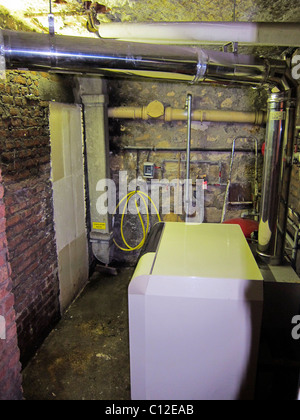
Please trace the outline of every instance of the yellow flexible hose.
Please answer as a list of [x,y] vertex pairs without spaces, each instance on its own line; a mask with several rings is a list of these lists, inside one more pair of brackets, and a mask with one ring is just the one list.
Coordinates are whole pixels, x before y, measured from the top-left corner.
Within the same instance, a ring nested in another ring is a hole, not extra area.
[[[148,206],[146,202],[145,197],[152,203],[158,217],[159,223],[161,220],[157,207],[153,201],[148,195],[141,191],[132,191],[125,196],[119,203],[114,212],[114,216],[118,209],[126,199],[126,203],[123,210],[122,214],[120,230],[122,239],[126,247],[126,248],[122,247],[114,240],[115,245],[121,250],[125,252],[130,252],[138,250],[142,248],[146,240],[149,228],[150,222],[149,211]],[[124,220],[127,207],[131,198],[136,195],[141,198],[145,207],[147,216],[147,223],[146,228],[137,203],[137,198],[135,198],[135,204],[137,209],[140,222],[142,227],[143,233],[143,237],[140,243],[136,247],[132,247],[128,244],[124,235],[123,227],[124,225]]]

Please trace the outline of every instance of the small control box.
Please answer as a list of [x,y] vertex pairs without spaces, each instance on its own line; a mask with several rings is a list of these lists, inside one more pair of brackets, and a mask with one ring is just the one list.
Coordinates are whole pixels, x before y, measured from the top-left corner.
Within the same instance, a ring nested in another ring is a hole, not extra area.
[[155,174],[155,164],[151,162],[146,162],[144,163],[143,174],[144,178],[153,179]]

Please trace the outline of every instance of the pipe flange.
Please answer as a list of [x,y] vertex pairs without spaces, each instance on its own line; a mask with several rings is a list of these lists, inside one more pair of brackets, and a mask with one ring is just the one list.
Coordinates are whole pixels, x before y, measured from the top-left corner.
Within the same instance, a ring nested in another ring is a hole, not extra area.
[[159,118],[163,116],[165,112],[165,109],[163,103],[160,102],[156,100],[156,101],[151,102],[146,108],[146,115],[152,118]]

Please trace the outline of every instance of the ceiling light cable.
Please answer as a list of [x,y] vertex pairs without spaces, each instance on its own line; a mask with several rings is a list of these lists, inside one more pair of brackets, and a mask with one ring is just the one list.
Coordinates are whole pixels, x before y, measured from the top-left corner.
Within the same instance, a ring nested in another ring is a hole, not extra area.
[[49,34],[52,36],[56,35],[55,34],[54,15],[52,12],[52,0],[49,0],[49,13],[48,18]]

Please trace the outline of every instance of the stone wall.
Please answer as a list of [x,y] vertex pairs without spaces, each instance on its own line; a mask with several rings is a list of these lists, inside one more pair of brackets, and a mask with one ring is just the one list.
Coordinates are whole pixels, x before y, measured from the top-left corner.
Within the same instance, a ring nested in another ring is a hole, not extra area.
[[[229,175],[230,160],[233,141],[236,137],[242,137],[236,144],[237,152],[234,158],[230,196],[230,201],[252,201],[254,189],[255,158],[254,153],[254,138],[258,139],[259,149],[258,165],[260,182],[262,174],[262,156],[260,152],[265,136],[265,126],[235,123],[205,122],[192,123],[192,148],[199,151],[192,152],[191,178],[195,180],[204,176],[208,183],[208,188],[205,192],[205,222],[216,223],[221,222],[227,180]],[[183,121],[166,122],[152,119],[147,121],[110,119],[111,170],[113,179],[118,183],[119,171],[128,171],[128,182],[142,175],[143,164],[149,160],[157,166],[155,179],[168,179],[185,178],[186,141],[187,137],[187,123]],[[136,81],[110,80],[109,85],[109,107],[134,106],[145,106],[155,100],[162,102],[165,107],[185,108],[187,94],[191,92],[193,99],[193,109],[247,111],[266,110],[266,91],[243,88],[207,86],[200,85],[191,87],[185,84],[155,82],[157,81]],[[127,216],[125,235],[131,244],[138,243],[142,232],[136,216]],[[229,206],[225,219],[240,216],[242,210],[248,210],[249,206]],[[117,258],[134,261],[138,253],[129,255],[117,251]],[[116,226],[116,237],[120,240],[118,220]],[[219,163],[221,167],[221,186],[219,176]],[[154,151],[157,149],[167,149],[163,151]],[[133,150],[140,147],[141,151]],[[182,162],[179,168],[179,158]],[[165,220],[171,220],[169,216]],[[125,149],[131,147],[130,151]]]

